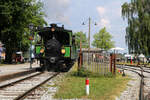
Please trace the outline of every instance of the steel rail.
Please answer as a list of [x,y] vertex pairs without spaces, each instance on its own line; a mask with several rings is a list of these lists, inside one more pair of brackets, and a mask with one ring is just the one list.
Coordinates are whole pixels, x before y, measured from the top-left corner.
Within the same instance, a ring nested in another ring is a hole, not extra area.
[[13,100],[21,100],[25,99],[28,95],[29,94],[36,89],[50,80],[55,77],[59,74],[61,73],[60,72],[56,73],[45,80],[32,88],[29,90],[20,95]]
[[6,87],[14,85],[20,82],[31,78],[42,74],[44,72],[40,72],[40,73],[35,74],[21,79],[10,83],[6,84],[0,86],[0,89],[6,88]]
[[150,70],[150,67],[146,67],[147,65],[146,64],[144,65],[140,64],[142,65],[134,65],[122,64],[117,64],[115,65],[120,65],[121,67],[121,65],[133,67],[140,68],[139,66],[143,66],[143,68],[146,68]]
[[[127,70],[134,72],[135,72],[137,71],[132,71],[134,70],[141,71],[141,69],[131,68],[130,66],[128,67],[124,67],[116,66],[119,68]],[[143,72],[150,73],[150,71],[147,71],[143,70]],[[136,67],[139,68],[141,67]],[[131,69],[133,70],[129,70],[130,69]],[[149,68],[149,70],[150,70],[150,69]],[[138,73],[139,72],[137,72],[137,73]]]

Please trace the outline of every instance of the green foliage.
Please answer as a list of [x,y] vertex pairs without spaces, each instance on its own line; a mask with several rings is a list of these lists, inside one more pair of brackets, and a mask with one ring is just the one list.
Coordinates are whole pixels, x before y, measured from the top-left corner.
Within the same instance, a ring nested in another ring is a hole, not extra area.
[[87,70],[83,67],[82,66],[80,70],[79,68],[79,71],[77,73],[78,76],[83,77],[88,77],[92,75],[92,72],[91,72]]
[[81,31],[82,32],[78,32],[74,33],[76,40],[77,47],[79,50],[80,46],[80,37],[81,35],[82,44],[82,48],[88,48],[88,44],[86,36],[86,34]]
[[71,77],[72,76],[83,77],[96,77],[103,76],[97,73],[94,73],[88,70],[83,66],[82,65],[81,69],[77,70],[79,71],[74,71],[70,72]]
[[114,76],[112,72],[108,72],[105,76],[109,78],[111,78],[115,76],[115,74]]
[[103,28],[99,31],[99,32],[94,35],[94,40],[92,44],[94,47],[101,48],[107,50],[113,47],[114,47],[114,41],[111,41],[112,37],[109,32],[107,32],[105,27]]
[[122,6],[122,15],[123,19],[127,19],[128,21],[128,27],[126,29],[126,42],[128,46],[130,54],[132,52],[138,53],[136,54],[143,53],[147,55],[149,55],[150,53],[150,42],[149,44],[150,38],[150,33],[149,35],[150,31],[150,1],[148,0],[131,0],[131,2],[129,3],[124,3]]
[[106,73],[108,74],[103,75],[99,73],[93,72],[92,72],[88,70],[84,67],[83,68],[83,65],[79,71],[71,72],[70,75],[72,76],[85,77],[104,77],[104,76],[108,78],[112,78],[115,76],[110,72]]
[[29,23],[33,23],[35,27],[36,26],[42,26],[46,23],[43,18],[44,14],[42,11],[42,3],[35,0],[1,0],[0,3],[0,19],[4,19],[0,21],[0,40],[5,44],[6,50],[6,58],[7,62],[11,62],[11,59],[12,53],[20,50],[20,46],[22,47],[21,50],[21,51],[25,51],[28,50],[30,40],[29,42],[28,38],[30,33],[28,27],[29,27]]

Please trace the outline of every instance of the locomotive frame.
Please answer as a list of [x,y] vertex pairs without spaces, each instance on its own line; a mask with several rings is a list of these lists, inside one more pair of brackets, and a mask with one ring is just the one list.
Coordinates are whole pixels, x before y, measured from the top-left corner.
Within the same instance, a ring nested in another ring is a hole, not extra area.
[[60,27],[55,24],[51,24],[51,26],[49,27],[45,27],[41,29],[38,33],[40,37],[41,37],[40,42],[35,45],[35,58],[39,60],[40,60],[40,69],[43,70],[49,70],[53,69],[57,71],[68,71],[71,67],[72,63],[73,64],[77,57],[77,53],[75,41],[75,37],[72,32],[71,30],[64,29],[64,26]]

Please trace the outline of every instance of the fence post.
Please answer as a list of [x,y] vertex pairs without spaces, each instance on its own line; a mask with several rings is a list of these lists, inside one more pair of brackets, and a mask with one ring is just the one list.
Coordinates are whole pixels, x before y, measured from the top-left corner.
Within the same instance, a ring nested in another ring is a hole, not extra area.
[[79,53],[78,64],[78,72],[80,70],[83,64],[82,52]]
[[112,74],[112,54],[110,54],[110,71]]
[[115,53],[113,57],[114,59],[113,58],[114,62],[114,70],[113,71],[115,75],[116,73],[116,64]]

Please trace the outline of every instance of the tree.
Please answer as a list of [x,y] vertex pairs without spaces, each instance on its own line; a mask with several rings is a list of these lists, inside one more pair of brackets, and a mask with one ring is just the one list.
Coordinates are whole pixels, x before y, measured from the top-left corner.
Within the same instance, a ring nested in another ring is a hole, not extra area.
[[86,36],[86,34],[81,31],[79,32],[74,33],[75,37],[75,39],[77,46],[78,50],[80,47],[80,35],[82,39],[82,48],[88,48],[88,44]]
[[99,31],[99,32],[94,35],[94,41],[92,43],[93,46],[99,48],[103,49],[108,50],[113,47],[114,47],[114,41],[111,41],[112,37],[109,33],[110,32],[107,32],[105,27],[103,28]]
[[150,1],[148,0],[131,0],[131,2],[129,3],[124,3],[122,6],[122,15],[123,19],[127,19],[128,23],[128,27],[126,29],[126,42],[128,46],[130,54],[132,52],[133,52],[137,54],[142,53],[146,55],[149,55],[150,53],[150,45],[149,40],[150,42]]
[[19,51],[20,47],[20,43],[22,46],[21,50],[24,51],[28,50],[29,45],[29,41],[30,42],[28,38],[30,33],[29,30],[28,25],[29,27],[29,23],[33,23],[36,26],[41,25],[39,26],[43,26],[43,24],[47,24],[46,23],[43,18],[44,14],[42,11],[42,3],[35,0],[1,0],[0,3],[0,15],[1,13],[0,19],[4,19],[0,22],[0,40],[5,44],[6,52],[6,61],[10,63],[12,59],[11,58],[13,57],[11,57],[14,52]]

